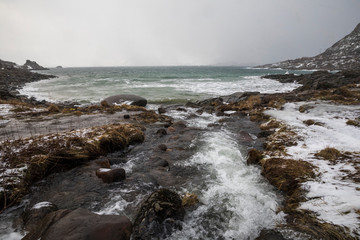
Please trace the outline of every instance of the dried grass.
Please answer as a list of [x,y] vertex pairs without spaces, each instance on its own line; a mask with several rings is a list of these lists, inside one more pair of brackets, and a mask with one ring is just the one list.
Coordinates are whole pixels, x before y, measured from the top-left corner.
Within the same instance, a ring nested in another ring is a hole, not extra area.
[[262,173],[269,181],[273,185],[277,188],[285,193],[290,196],[297,190],[302,182],[315,178],[315,174],[314,170],[316,167],[309,163],[304,161],[287,159],[281,158],[270,158],[263,162],[262,167]]
[[315,154],[316,157],[319,157],[328,160],[334,161],[341,157],[342,157],[342,155],[340,151],[334,148],[328,147],[324,149]]

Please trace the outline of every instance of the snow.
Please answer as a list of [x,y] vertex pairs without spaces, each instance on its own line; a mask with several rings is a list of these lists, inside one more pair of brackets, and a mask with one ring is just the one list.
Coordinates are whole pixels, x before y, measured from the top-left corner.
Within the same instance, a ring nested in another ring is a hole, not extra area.
[[[300,140],[297,146],[287,147],[286,150],[292,159],[303,160],[307,161],[318,167],[319,176],[316,180],[303,183],[304,189],[308,190],[307,196],[307,201],[302,204],[299,208],[310,210],[316,213],[321,220],[334,224],[346,227],[352,232],[360,235],[360,224],[359,215],[355,212],[360,210],[360,184],[353,181],[350,176],[357,173],[356,168],[360,168],[360,128],[346,124],[347,120],[352,119],[357,119],[360,115],[360,105],[334,105],[324,102],[308,102],[286,103],[283,110],[269,110],[264,112],[272,117],[285,123],[300,136]],[[343,153],[345,152],[352,157],[341,159],[336,161],[320,160],[313,155],[326,147],[336,148]],[[322,126],[314,125],[308,126],[302,122],[310,119],[322,123]],[[301,105],[307,105],[313,107],[302,113],[298,110]]]
[[39,209],[44,207],[48,207],[54,205],[50,202],[40,202],[36,204],[31,208],[34,209]]

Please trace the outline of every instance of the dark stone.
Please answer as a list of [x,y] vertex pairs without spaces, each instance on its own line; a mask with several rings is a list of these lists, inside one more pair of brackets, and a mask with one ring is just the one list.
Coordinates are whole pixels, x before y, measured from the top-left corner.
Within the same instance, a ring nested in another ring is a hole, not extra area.
[[108,183],[117,182],[124,180],[126,178],[126,174],[124,169],[122,168],[115,168],[117,169],[112,169],[108,171],[99,171],[101,170],[96,171],[96,175],[103,180],[104,183]]
[[80,208],[73,211],[65,210],[61,210],[48,214],[38,226],[36,229],[28,233],[23,239],[26,240],[34,240],[41,239],[45,240],[60,239],[97,240],[105,239],[110,240],[129,240],[132,232],[132,223],[127,217],[115,215],[97,215],[85,209]]
[[159,149],[162,151],[166,151],[167,150],[167,146],[165,144],[161,144],[158,146],[158,150]]
[[259,236],[259,237],[256,238],[256,240],[286,240],[281,233],[275,230],[263,229],[265,230],[262,230]]
[[165,238],[171,234],[175,229],[181,229],[181,224],[177,221],[182,221],[185,213],[180,196],[176,193],[170,190],[166,189],[159,189],[151,194],[143,203],[135,219],[134,224],[134,230],[133,239],[140,239]]
[[167,135],[167,133],[166,129],[162,128],[158,130],[157,130],[156,134],[161,136],[166,135]]
[[170,126],[176,129],[182,129],[186,128],[186,122],[184,121],[180,121],[176,122]]
[[154,163],[154,166],[164,167],[168,167],[169,166],[169,162],[168,161],[164,159],[161,159],[157,161]]
[[250,96],[254,95],[258,95],[261,93],[259,92],[237,92],[230,95],[222,97],[223,101],[229,103],[235,103],[240,101],[245,100]]
[[24,229],[27,231],[31,231],[35,229],[45,216],[50,213],[58,210],[58,208],[56,205],[49,202],[48,204],[44,204],[40,203],[36,204],[30,209],[26,209],[23,214]]
[[104,99],[109,105],[118,104],[122,104],[129,103],[129,105],[132,105],[145,107],[147,104],[147,100],[144,98],[136,95],[128,94],[121,94],[119,95],[115,95]]
[[130,119],[130,115],[126,114],[124,115],[124,119]]
[[161,114],[166,113],[166,109],[162,107],[161,107],[159,108],[158,109],[158,113]]

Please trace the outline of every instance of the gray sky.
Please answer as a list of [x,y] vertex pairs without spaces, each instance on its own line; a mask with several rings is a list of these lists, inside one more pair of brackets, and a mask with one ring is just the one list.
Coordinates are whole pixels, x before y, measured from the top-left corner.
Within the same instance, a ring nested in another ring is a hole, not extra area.
[[26,59],[36,60],[39,64],[51,67],[59,65],[66,66],[107,66],[140,65],[213,65],[217,64],[230,65],[246,65],[268,63],[305,56],[316,55],[352,31],[360,20],[360,0],[354,0],[55,0],[0,0],[0,59],[12,61],[22,65]]

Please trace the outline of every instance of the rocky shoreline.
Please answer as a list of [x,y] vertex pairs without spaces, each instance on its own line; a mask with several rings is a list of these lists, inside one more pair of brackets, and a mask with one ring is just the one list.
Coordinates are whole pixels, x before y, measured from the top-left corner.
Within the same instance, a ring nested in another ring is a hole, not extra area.
[[[266,111],[270,109],[281,109],[287,103],[314,101],[325,101],[331,104],[360,105],[360,71],[354,70],[335,73],[321,72],[298,76],[290,75],[264,76],[281,82],[294,81],[301,83],[301,87],[289,93],[273,94],[261,94],[256,92],[240,93],[187,104],[183,106],[171,106],[161,109],[156,113],[137,106],[112,106],[105,104],[97,106],[82,107],[49,105],[41,106],[20,98],[15,116],[10,116],[11,120],[17,120],[17,126],[29,122],[51,122],[55,125],[64,120],[60,125],[65,126],[71,121],[82,121],[84,125],[76,125],[59,128],[56,133],[35,130],[30,135],[24,135],[26,128],[19,127],[8,134],[1,148],[3,161],[9,163],[9,168],[21,169],[25,163],[28,167],[23,179],[10,181],[2,198],[1,207],[4,212],[11,211],[16,212],[14,226],[17,231],[27,233],[24,239],[51,239],[60,236],[97,239],[101,236],[112,236],[118,239],[129,239],[133,233],[133,239],[164,238],[181,227],[181,222],[186,211],[191,213],[199,204],[195,194],[189,193],[181,197],[179,193],[181,188],[190,181],[196,181],[199,169],[174,164],[190,157],[195,152],[188,144],[205,130],[188,126],[184,121],[175,121],[165,114],[169,111],[181,112],[195,109],[195,116],[207,113],[219,116],[227,116],[226,120],[208,126],[209,130],[218,129],[225,123],[248,149],[248,164],[260,165],[263,176],[283,194],[285,199],[281,209],[286,215],[286,222],[273,230],[263,230],[257,239],[287,239],[286,232],[290,231],[305,239],[356,239],[357,235],[340,226],[321,221],[313,212],[300,209],[300,205],[307,200],[302,184],[317,177],[316,167],[307,161],[299,161],[287,156],[286,147],[297,144],[297,136],[293,129],[267,115]],[[127,218],[94,214],[85,209],[99,210],[92,202],[102,202],[104,198],[111,202],[110,190],[130,188],[133,186],[142,186],[125,194],[127,201],[137,203],[126,207]],[[14,85],[2,84],[5,94],[1,94],[3,103],[19,98],[13,92],[25,82],[21,76]],[[123,168],[113,166],[121,166],[137,156],[143,156],[129,176]],[[89,120],[91,116],[101,116],[111,119],[106,126],[96,126],[95,120]],[[74,232],[69,224],[77,219],[75,226],[79,230]],[[37,75],[30,79],[35,81],[46,77]],[[39,202],[50,202],[42,207],[36,207]],[[26,206],[17,207],[25,198]],[[11,161],[14,156],[12,151],[18,151],[16,159]],[[353,162],[359,163],[359,159],[352,157]],[[111,172],[109,168],[122,170]],[[258,136],[254,141],[252,135]],[[21,136],[29,137],[21,140]]]

